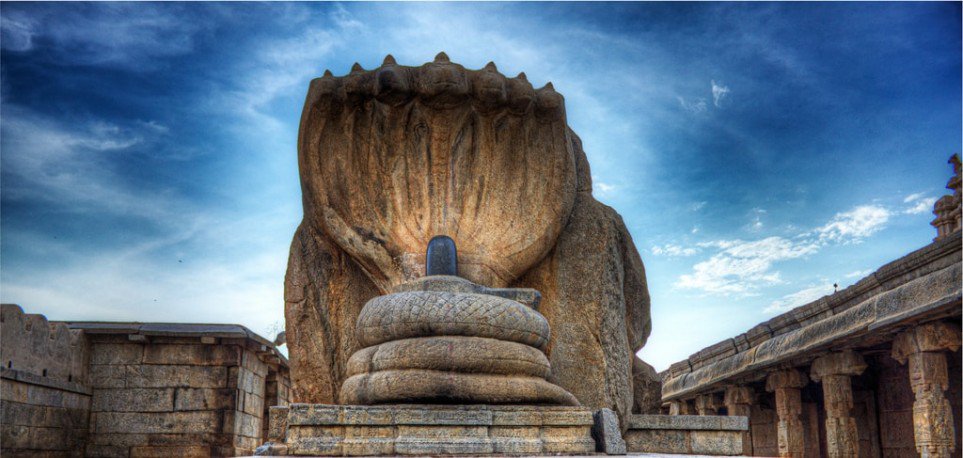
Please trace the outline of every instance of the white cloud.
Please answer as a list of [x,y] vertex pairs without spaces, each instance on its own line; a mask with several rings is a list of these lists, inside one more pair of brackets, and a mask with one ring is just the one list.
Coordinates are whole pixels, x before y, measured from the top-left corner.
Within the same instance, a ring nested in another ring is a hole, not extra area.
[[903,201],[904,203],[908,203],[913,202],[922,198],[925,197],[925,193],[915,193],[909,195],[905,197]]
[[705,98],[699,98],[687,100],[681,96],[677,98],[682,108],[691,113],[696,114],[702,113],[707,111],[707,104]]
[[884,228],[891,215],[890,211],[883,207],[875,205],[862,205],[847,212],[837,213],[829,223],[817,229],[816,233],[821,241],[832,241],[840,243],[857,243]]
[[904,198],[903,202],[911,205],[903,210],[903,214],[918,214],[929,213],[933,211],[933,207],[938,198],[934,197],[928,197],[921,193],[914,193]]
[[771,302],[763,311],[763,313],[770,314],[774,314],[783,313],[816,300],[828,294],[832,293],[832,286],[820,285],[809,287],[799,291],[784,296],[780,299]]
[[748,225],[747,229],[753,232],[757,232],[761,231],[764,227],[764,223],[762,221],[762,216],[766,214],[766,210],[759,208],[753,208],[751,212],[753,214],[752,219]]
[[696,202],[690,205],[689,207],[690,211],[697,212],[702,209],[707,205],[707,201],[699,201],[701,202]]
[[686,257],[694,255],[701,251],[697,248],[689,247],[684,247],[670,243],[663,246],[652,246],[651,252],[655,255],[663,255],[671,257]]
[[[35,6],[28,20],[20,11],[5,11],[0,24],[3,50],[29,51],[41,46],[53,54],[58,61],[84,65],[112,66],[135,71],[157,68],[157,59],[189,53],[193,48],[194,34],[204,26],[202,22],[188,19],[196,16],[196,7],[189,10],[174,4],[157,5],[146,3],[109,3],[89,7],[67,8],[49,8],[45,6]],[[185,14],[194,10],[195,14]]]
[[716,248],[722,250],[708,259],[693,265],[693,273],[680,276],[675,286],[686,289],[696,289],[711,293],[726,294],[749,294],[760,287],[781,283],[780,273],[771,270],[774,262],[797,258],[816,252],[819,248],[814,244],[796,242],[780,237],[769,237],[764,239],[754,241],[732,240],[722,240],[697,244],[705,248]]
[[[781,283],[780,273],[772,268],[775,263],[814,254],[830,243],[842,244],[859,242],[882,229],[890,217],[890,211],[880,206],[863,205],[847,212],[837,213],[830,222],[814,231],[801,234],[791,239],[775,236],[753,241],[735,240],[716,240],[696,243],[696,247],[719,250],[709,258],[694,265],[691,273],[681,275],[675,285],[679,288],[698,290],[709,293],[727,295],[749,295],[759,288]],[[757,217],[753,224],[760,223],[758,216],[766,212],[761,209],[753,209]],[[863,273],[855,271],[852,275]]]
[[617,186],[602,182],[595,182],[594,185],[595,191],[603,195],[607,195],[616,189]]
[[33,38],[35,34],[34,28],[36,24],[28,18],[15,13],[11,14],[0,17],[0,48],[7,50],[19,52],[28,51],[33,48]]
[[720,85],[722,84],[718,84],[713,79],[711,82],[711,89],[713,98],[713,102],[716,107],[720,107],[723,99],[726,98],[730,91],[729,87]]

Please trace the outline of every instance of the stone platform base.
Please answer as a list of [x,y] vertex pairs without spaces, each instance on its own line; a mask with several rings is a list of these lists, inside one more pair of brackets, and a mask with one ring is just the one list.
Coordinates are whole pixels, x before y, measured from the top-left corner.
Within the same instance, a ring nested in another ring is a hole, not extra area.
[[592,410],[575,407],[503,406],[473,405],[469,406],[413,405],[352,406],[302,404],[293,404],[288,407],[271,407],[270,443],[258,449],[258,455],[331,456],[411,455],[513,455],[590,454],[605,450],[605,443],[612,443],[612,437],[605,438],[605,431],[596,431],[603,444],[600,449],[593,438],[594,414]]
[[737,416],[703,416],[631,415],[628,421],[629,425],[624,437],[628,453],[652,453],[724,456],[743,455],[743,432],[748,431],[748,418]]

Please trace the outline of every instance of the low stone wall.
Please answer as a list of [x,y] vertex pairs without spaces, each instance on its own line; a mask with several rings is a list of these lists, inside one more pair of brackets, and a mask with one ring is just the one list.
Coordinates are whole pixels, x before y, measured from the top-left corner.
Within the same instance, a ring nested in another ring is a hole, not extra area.
[[701,455],[741,455],[743,451],[743,432],[748,430],[748,417],[738,417],[674,415],[633,415],[629,417],[628,428],[624,436],[628,453],[696,454]]
[[2,367],[0,371],[0,442],[3,456],[82,456],[84,443],[88,433],[88,418],[91,401],[91,390],[85,383],[87,378],[86,361],[89,356],[89,350],[80,332],[72,331],[62,323],[51,323],[42,315],[24,313],[19,306],[4,303],[0,308],[0,334]]
[[0,409],[2,413],[0,420],[0,441],[4,457],[31,456],[83,456],[83,448],[88,432],[88,418],[91,400],[90,388],[74,383],[53,381],[34,374],[13,369],[1,368],[0,373]]

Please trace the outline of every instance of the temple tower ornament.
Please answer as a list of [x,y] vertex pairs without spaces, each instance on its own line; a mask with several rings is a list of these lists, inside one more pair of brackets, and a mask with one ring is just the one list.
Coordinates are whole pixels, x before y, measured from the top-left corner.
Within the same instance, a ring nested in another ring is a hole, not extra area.
[[947,183],[946,188],[951,190],[953,194],[943,196],[935,203],[933,212],[936,217],[930,224],[937,229],[938,234],[934,240],[938,240],[948,236],[960,230],[963,225],[961,222],[961,214],[963,214],[963,196],[961,196],[961,183],[963,183],[963,177],[961,177],[961,163],[959,155],[955,154],[948,161],[953,167],[954,175]]

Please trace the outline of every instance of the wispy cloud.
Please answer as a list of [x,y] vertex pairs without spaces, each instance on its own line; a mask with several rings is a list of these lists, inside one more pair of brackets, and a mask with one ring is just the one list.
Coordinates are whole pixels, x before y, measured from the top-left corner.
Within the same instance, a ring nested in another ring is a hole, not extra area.
[[720,84],[717,84],[715,80],[711,80],[711,89],[713,100],[713,104],[717,107],[721,107],[721,103],[728,95],[730,91],[729,86],[724,86]]
[[594,191],[600,195],[605,196],[610,194],[617,189],[617,186],[603,182],[593,182]]
[[797,307],[811,302],[833,292],[833,285],[818,285],[809,287],[793,293],[786,295],[779,299],[771,302],[762,312],[766,314],[776,314],[785,312]]
[[33,8],[30,15],[17,11],[5,10],[0,25],[3,49],[20,52],[30,51],[41,47],[61,63],[121,67],[127,70],[142,71],[157,68],[156,59],[189,53],[193,48],[194,34],[204,26],[198,21],[189,20],[181,5],[141,3],[114,3],[97,5],[86,4],[75,8],[62,8],[46,5]]
[[906,214],[923,214],[932,212],[934,205],[937,200],[937,197],[929,197],[922,193],[914,193],[904,198],[903,202],[909,205],[902,212]]
[[816,230],[820,241],[831,241],[839,243],[857,243],[883,229],[890,218],[891,212],[882,206],[874,205],[863,205],[846,212],[837,213],[830,222]]
[[[857,243],[883,229],[891,214],[886,208],[874,205],[863,205],[846,212],[838,213],[826,224],[813,231],[800,234],[792,238],[774,236],[752,241],[736,240],[720,240],[696,243],[697,247],[719,250],[709,258],[694,265],[691,273],[681,275],[675,284],[677,288],[696,290],[712,294],[731,295],[751,295],[761,288],[783,283],[780,272],[774,268],[777,263],[810,255],[817,253],[830,243],[837,244]],[[757,208],[753,210],[755,217],[746,229],[752,231],[764,228],[759,216],[766,211]]]
[[155,123],[132,122],[127,125],[120,125],[99,119],[66,123],[15,105],[7,105],[3,107],[4,121],[0,127],[4,152],[2,160],[4,176],[16,176],[19,184],[16,188],[3,188],[7,199],[37,199],[75,210],[94,208],[116,214],[145,216],[158,221],[166,221],[171,216],[159,199],[164,199],[162,190],[145,191],[124,185],[122,180],[107,165],[116,154],[125,154],[134,147],[156,140],[162,127]]
[[676,283],[678,288],[700,290],[705,292],[719,294],[749,294],[761,287],[781,283],[780,273],[771,270],[775,262],[802,257],[817,251],[818,247],[812,244],[802,244],[776,236],[754,241],[734,240],[724,240],[700,243],[700,247],[721,249],[707,260],[694,264],[692,273],[681,275]]
[[696,114],[703,113],[707,111],[707,103],[704,98],[686,99],[680,96],[677,99],[681,107],[685,110],[691,113]]
[[670,243],[663,246],[653,246],[650,251],[655,255],[662,255],[672,257],[686,257],[695,255],[700,251],[698,247],[684,247]]

